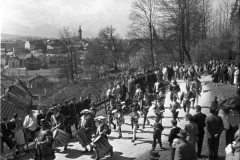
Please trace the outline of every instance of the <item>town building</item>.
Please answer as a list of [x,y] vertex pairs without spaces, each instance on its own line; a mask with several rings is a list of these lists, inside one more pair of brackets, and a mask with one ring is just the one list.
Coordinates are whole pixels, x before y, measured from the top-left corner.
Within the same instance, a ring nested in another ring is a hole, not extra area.
[[8,67],[11,68],[17,68],[21,67],[21,62],[20,58],[14,55],[10,57],[8,61]]
[[33,76],[32,76],[27,79],[28,84],[29,88],[42,88],[44,83],[48,82],[48,79],[38,74]]

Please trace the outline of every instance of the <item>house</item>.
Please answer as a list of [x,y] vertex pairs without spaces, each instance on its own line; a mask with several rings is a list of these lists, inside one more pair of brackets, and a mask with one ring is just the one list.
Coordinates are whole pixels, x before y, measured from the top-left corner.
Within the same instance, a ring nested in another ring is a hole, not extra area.
[[33,105],[35,106],[39,105],[38,104],[41,100],[43,96],[46,96],[46,88],[44,88],[44,82],[45,84],[48,80],[48,79],[42,76],[37,74],[38,75],[32,76],[27,79],[29,87],[29,91],[31,92],[34,98],[33,101]]
[[12,118],[14,113],[18,113],[19,117],[22,119],[24,119],[27,114],[27,110],[31,109],[32,105],[32,94],[27,90],[23,88],[27,88],[19,79],[10,86],[8,88],[5,94],[1,96],[1,108],[0,117],[7,116],[9,119]]
[[35,58],[32,54],[27,54],[29,55],[26,55],[25,65],[27,70],[38,70],[40,67],[41,63],[39,59]]
[[20,67],[25,67],[25,64],[27,53],[22,52],[20,53],[15,53],[15,54],[20,60]]
[[28,49],[29,51],[36,50],[41,50],[44,54],[47,50],[47,45],[41,40],[36,40],[32,41],[26,41],[25,44],[25,49]]
[[48,64],[48,68],[57,68],[59,64],[59,59],[61,56],[60,55],[52,54],[46,54],[46,63]]
[[33,106],[38,106],[38,105],[41,101],[43,96],[46,96],[46,89],[44,88],[29,88],[29,91],[32,93],[33,97]]
[[43,85],[42,84],[47,82],[48,80],[48,79],[42,76],[37,74],[37,75],[32,76],[27,79],[28,84],[29,88],[43,88]]
[[8,87],[12,85],[14,82],[14,80],[2,73],[1,74],[1,95],[4,94],[4,93]]
[[20,58],[18,58],[18,57],[14,55],[15,56],[11,56],[8,61],[8,64],[9,68],[17,68],[21,66],[20,64],[21,62]]

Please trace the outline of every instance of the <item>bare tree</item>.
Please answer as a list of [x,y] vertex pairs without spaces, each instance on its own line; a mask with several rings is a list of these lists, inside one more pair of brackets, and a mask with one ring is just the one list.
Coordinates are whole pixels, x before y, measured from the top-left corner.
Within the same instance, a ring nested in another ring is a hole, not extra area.
[[63,69],[66,76],[68,80],[71,80],[69,81],[73,83],[75,82],[74,79],[74,62],[73,64],[74,53],[73,42],[72,38],[74,35],[74,33],[68,28],[63,28],[63,29],[59,31],[59,35],[61,40],[64,42],[67,52],[67,63],[63,64]]
[[157,0],[137,0],[132,3],[132,9],[129,18],[132,22],[130,26],[129,27],[128,37],[132,39],[136,39],[141,40],[140,42],[142,43],[144,48],[149,49],[151,53],[151,56],[152,66],[154,66],[154,28],[157,28],[156,24],[158,16],[157,10],[156,6]]

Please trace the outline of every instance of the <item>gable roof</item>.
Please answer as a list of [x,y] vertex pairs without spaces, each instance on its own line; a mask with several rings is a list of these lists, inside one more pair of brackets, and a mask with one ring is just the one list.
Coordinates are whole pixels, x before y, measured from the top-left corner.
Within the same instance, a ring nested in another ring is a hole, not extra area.
[[19,79],[18,79],[14,82],[13,86],[14,85],[18,87],[31,95],[32,95],[31,91],[30,93],[27,86]]
[[28,82],[30,82],[36,78],[39,77],[41,77],[47,80],[48,80],[48,79],[42,76],[37,74],[37,75],[32,76],[27,79]]
[[22,81],[18,79],[14,84],[9,87],[7,93],[1,97],[1,108],[0,117],[6,116],[11,119],[12,118],[14,113],[18,113],[19,117],[23,119],[24,119],[27,114],[27,110],[31,109],[32,103],[32,94],[27,92],[23,87],[24,86],[27,88],[23,83],[22,85]]

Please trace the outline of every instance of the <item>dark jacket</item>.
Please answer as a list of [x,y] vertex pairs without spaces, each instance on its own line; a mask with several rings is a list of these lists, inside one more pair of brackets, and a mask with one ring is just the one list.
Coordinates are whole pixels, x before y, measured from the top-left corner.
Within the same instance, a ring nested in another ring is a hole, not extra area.
[[224,129],[223,122],[221,118],[222,117],[220,117],[216,115],[212,114],[208,116],[207,115],[206,122],[206,134],[207,138],[211,139],[214,138],[215,134],[218,134],[219,137]]
[[199,113],[198,113],[193,116],[193,120],[198,126],[199,135],[200,134],[204,134],[205,133],[204,128],[206,125],[205,120],[206,122],[206,118],[207,116],[201,112]]
[[82,110],[87,109],[89,110],[90,109],[91,99],[86,98],[82,103]]
[[168,141],[171,145],[172,143],[175,138],[180,138],[176,135],[180,132],[181,128],[177,127],[176,128],[172,128],[169,135],[168,140]]
[[181,140],[180,144],[178,145],[177,145],[175,153],[174,160],[197,160],[197,156],[194,145],[189,142],[186,140]]
[[16,128],[15,127],[13,123],[9,122],[7,124],[7,129],[6,126],[2,121],[1,124],[0,122],[1,126],[0,130],[3,135],[2,139],[3,138],[8,137],[8,139],[10,135],[13,136],[13,132],[10,130],[12,129]]

